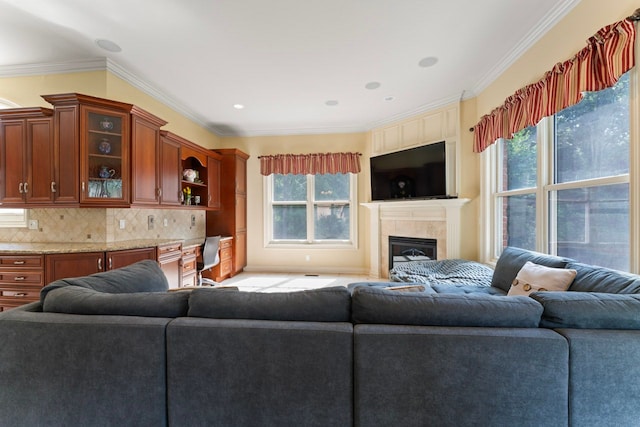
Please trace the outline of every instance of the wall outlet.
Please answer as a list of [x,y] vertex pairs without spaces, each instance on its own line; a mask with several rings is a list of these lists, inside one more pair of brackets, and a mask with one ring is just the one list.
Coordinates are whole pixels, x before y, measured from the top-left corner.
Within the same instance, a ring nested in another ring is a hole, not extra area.
[[28,228],[32,230],[37,230],[38,228],[38,220],[29,220],[28,223]]
[[307,262],[311,260],[311,259],[310,255],[305,255],[305,261],[307,261]]
[[196,216],[192,214],[191,217],[191,226],[194,227],[196,226]]
[[164,227],[167,227],[168,225],[168,220],[169,219],[165,218],[164,217],[163,222]]
[[119,221],[119,228],[121,229],[125,229],[126,225],[126,220],[122,219],[120,220]]
[[149,215],[148,218],[148,229],[150,230],[154,229],[154,217],[153,215]]

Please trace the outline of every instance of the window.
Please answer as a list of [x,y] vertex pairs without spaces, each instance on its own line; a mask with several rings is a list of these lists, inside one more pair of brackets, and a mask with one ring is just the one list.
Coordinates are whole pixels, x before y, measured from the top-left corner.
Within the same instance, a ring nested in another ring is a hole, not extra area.
[[630,271],[630,199],[629,195],[630,147],[630,72],[623,76],[615,86],[601,91],[585,93],[581,102],[541,121],[537,126],[524,129],[509,140],[500,140],[490,152],[495,175],[490,181],[492,227],[488,235],[496,258],[505,246],[515,246],[570,257],[583,262],[626,271]]
[[267,210],[269,214],[266,228],[268,243],[281,244],[352,244],[355,240],[354,235],[355,197],[356,179],[354,174],[283,175],[273,174],[265,178],[267,185]]
[[14,228],[19,227],[23,228],[27,227],[27,211],[24,209],[18,209],[2,208],[0,211],[0,228]]

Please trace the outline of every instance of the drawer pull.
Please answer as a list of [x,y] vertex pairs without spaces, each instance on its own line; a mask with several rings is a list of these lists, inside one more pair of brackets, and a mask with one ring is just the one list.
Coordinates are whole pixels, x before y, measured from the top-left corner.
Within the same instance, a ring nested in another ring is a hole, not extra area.
[[25,293],[21,292],[22,293],[17,293],[13,295],[16,297],[25,297],[29,294]]
[[26,280],[26,277],[24,276],[15,276],[14,279],[14,281],[22,281]]
[[14,260],[13,263],[15,265],[24,265],[25,263],[25,261],[23,260]]

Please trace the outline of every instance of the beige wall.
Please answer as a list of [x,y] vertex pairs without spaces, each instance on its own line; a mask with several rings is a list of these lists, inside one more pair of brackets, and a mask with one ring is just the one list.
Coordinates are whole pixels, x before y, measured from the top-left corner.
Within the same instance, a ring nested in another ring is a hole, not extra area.
[[572,57],[579,51],[586,46],[587,39],[596,33],[602,27],[625,18],[633,13],[640,5],[637,1],[627,0],[604,1],[600,0],[582,0],[576,7],[529,49],[507,70],[493,83],[477,96],[477,119],[502,104],[506,98],[514,93],[517,89],[540,80],[546,71],[550,70],[556,63],[564,61]]
[[[315,273],[322,272],[349,273],[365,273],[368,267],[368,256],[367,221],[365,209],[358,207],[358,245],[356,249],[286,248],[266,248],[264,242],[263,209],[263,178],[259,171],[259,156],[263,155],[285,153],[301,154],[306,153],[347,151],[366,152],[367,135],[363,133],[348,134],[300,135],[257,137],[236,137],[222,138],[221,142],[224,147],[240,148],[251,156],[247,163],[248,207],[248,270],[261,271],[295,271]],[[369,184],[368,164],[364,155],[361,161],[363,172],[358,175],[358,196],[359,202],[367,201]],[[311,256],[311,261],[306,261],[305,255]]]
[[219,137],[207,129],[187,118],[126,82],[120,78],[107,71],[95,71],[61,74],[52,74],[37,76],[0,78],[0,97],[24,107],[40,106],[51,107],[40,95],[74,92],[134,104],[165,120],[169,123],[162,128],[171,131],[206,148],[213,148],[218,145]]

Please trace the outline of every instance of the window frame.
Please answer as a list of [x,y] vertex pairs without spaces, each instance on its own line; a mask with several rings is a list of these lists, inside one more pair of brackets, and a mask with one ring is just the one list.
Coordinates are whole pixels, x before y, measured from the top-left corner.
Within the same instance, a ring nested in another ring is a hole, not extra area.
[[629,70],[629,173],[611,176],[558,183],[554,183],[553,168],[554,116],[543,118],[537,125],[537,136],[536,145],[537,149],[538,169],[536,187],[513,190],[500,190],[501,156],[502,138],[481,153],[481,195],[480,210],[481,224],[486,224],[481,228],[480,257],[483,261],[494,265],[503,249],[501,230],[502,215],[498,210],[498,198],[516,195],[529,194],[536,194],[536,251],[547,253],[556,254],[556,245],[551,246],[551,242],[557,242],[557,229],[554,223],[556,205],[552,201],[552,197],[557,191],[588,188],[619,184],[629,184],[629,272],[640,273],[640,205],[640,146],[640,119],[638,115],[640,111],[640,88],[638,84],[638,67]]
[[[274,174],[263,177],[264,193],[264,247],[269,248],[284,248],[289,249],[314,247],[326,249],[357,249],[357,243],[358,216],[357,207],[357,174],[349,173],[350,196],[348,200],[333,201],[314,200],[314,189],[315,175],[306,174],[307,184],[307,199],[303,201],[273,201],[273,182]],[[309,238],[313,235],[315,206],[329,205],[344,204],[349,206],[349,239],[339,240],[315,240]],[[303,205],[307,207],[306,213],[307,223],[307,239],[294,240],[290,239],[273,239],[273,206],[279,205]]]

